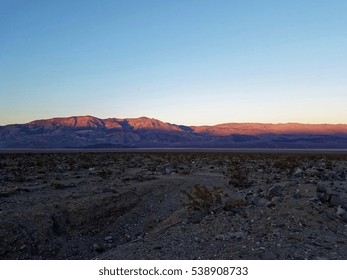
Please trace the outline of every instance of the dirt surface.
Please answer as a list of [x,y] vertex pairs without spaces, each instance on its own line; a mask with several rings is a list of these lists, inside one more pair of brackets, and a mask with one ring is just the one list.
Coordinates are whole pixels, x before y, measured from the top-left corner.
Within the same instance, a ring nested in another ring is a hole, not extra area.
[[242,153],[202,152],[110,153],[60,153],[0,154],[0,259],[347,259],[347,154],[310,154]]

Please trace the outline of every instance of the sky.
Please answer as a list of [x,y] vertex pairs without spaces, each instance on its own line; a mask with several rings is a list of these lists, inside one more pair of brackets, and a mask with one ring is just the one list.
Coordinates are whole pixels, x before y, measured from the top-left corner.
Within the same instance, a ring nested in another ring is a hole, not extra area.
[[233,122],[285,123],[290,122],[315,123],[347,123],[347,0],[293,0],[289,1],[265,0],[82,0],[0,0],[0,125],[29,122],[38,119],[84,115],[91,115],[102,118],[117,117],[121,118],[145,116],[172,123],[190,125],[209,125]]

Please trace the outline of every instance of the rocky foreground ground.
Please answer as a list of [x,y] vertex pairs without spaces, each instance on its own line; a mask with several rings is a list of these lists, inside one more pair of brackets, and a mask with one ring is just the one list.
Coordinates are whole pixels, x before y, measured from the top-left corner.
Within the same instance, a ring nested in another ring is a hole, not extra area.
[[64,153],[0,154],[0,259],[347,259],[347,154],[322,154],[238,153],[163,152],[159,153]]

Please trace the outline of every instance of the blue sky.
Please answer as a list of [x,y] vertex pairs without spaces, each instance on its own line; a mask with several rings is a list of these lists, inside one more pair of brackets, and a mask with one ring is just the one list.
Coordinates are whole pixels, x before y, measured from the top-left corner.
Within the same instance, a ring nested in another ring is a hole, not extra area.
[[172,123],[194,125],[234,122],[264,122],[347,123],[347,1],[343,0],[293,0],[289,1],[265,0],[180,0],[172,1],[130,0],[98,1],[0,0],[0,125],[26,122],[36,119],[76,115],[92,115],[103,118],[110,117],[131,117],[148,116]]

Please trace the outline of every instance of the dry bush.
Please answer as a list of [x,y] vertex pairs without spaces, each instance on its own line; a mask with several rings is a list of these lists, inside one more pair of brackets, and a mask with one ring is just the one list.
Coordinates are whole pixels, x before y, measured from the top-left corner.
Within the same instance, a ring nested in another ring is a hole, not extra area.
[[212,187],[214,188],[210,189],[203,185],[197,184],[197,186],[196,184],[191,192],[184,191],[185,195],[186,194],[189,200],[189,207],[195,210],[199,210],[207,213],[217,208],[221,207],[222,201],[222,197],[223,193],[220,187]]
[[227,175],[229,178],[229,185],[232,185],[236,187],[245,188],[251,186],[251,182],[249,178],[249,171],[244,167],[243,167],[238,164],[233,164],[229,169]]
[[109,169],[105,168],[101,168],[103,169],[99,172],[98,173],[99,176],[106,180],[107,179],[109,179],[112,175],[113,172]]
[[188,169],[184,169],[179,173],[182,175],[188,175],[192,173],[188,170]]
[[293,173],[299,166],[300,163],[299,162],[298,158],[290,157],[284,157],[282,158],[281,158],[274,160],[273,165],[276,168],[282,170],[280,171],[285,171],[289,173]]

